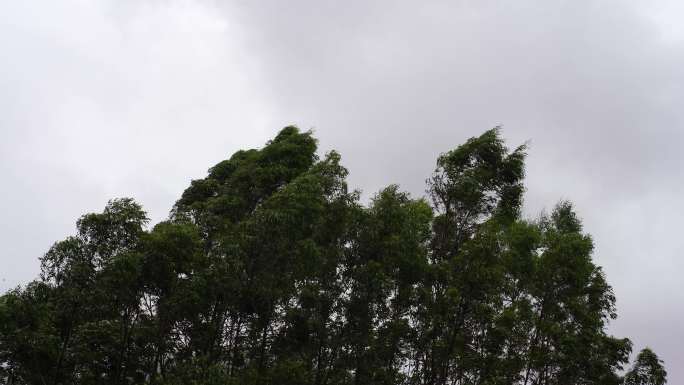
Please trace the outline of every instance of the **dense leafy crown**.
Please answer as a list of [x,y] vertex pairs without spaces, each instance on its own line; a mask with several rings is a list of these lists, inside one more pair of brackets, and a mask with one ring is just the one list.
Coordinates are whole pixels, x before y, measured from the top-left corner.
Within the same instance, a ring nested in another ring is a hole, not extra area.
[[550,214],[533,221],[521,219],[525,146],[509,151],[496,128],[438,157],[436,170],[428,180],[428,197],[416,199],[393,185],[378,192],[367,206],[360,203],[358,193],[347,190],[345,169],[334,151],[319,160],[316,141],[311,134],[288,126],[263,148],[239,152],[211,168],[205,178],[193,181],[173,207],[169,219],[148,230],[146,212],[131,199],[111,200],[102,213],[87,214],[77,221],[77,234],[57,243],[41,258],[41,278],[0,296],[0,382],[8,384],[180,384],[329,385],[346,384],[467,385],[665,384],[666,373],[655,353],[644,349],[623,379],[620,375],[631,351],[631,341],[606,335],[607,322],[615,316],[615,297],[601,269],[592,262],[593,245],[569,202],[561,202]]

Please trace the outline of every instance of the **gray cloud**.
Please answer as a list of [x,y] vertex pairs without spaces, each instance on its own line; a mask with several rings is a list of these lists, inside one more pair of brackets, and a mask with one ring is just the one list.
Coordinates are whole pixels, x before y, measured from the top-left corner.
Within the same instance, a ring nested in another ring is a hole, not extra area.
[[3,178],[0,231],[1,289],[25,282],[37,274],[37,258],[54,241],[71,232],[77,215],[99,209],[112,196],[134,196],[146,206],[154,220],[162,219],[189,179],[203,176],[206,168],[239,148],[259,146],[280,127],[292,123],[315,130],[324,150],[338,148],[351,172],[350,183],[370,194],[388,183],[397,183],[420,196],[437,154],[499,123],[512,146],[529,140],[527,212],[531,217],[563,198],[574,201],[596,243],[596,257],[616,290],[620,317],[612,326],[614,334],[632,337],[637,349],[649,344],[667,361],[672,383],[684,382],[684,372],[676,366],[684,357],[676,345],[684,336],[679,325],[683,322],[679,231],[684,161],[679,149],[684,139],[684,117],[677,105],[684,96],[684,30],[679,25],[684,8],[673,1],[650,7],[639,2],[527,1],[373,2],[298,1],[230,2],[105,2],[54,4],[0,4],[0,45],[6,58],[0,64],[0,172]]

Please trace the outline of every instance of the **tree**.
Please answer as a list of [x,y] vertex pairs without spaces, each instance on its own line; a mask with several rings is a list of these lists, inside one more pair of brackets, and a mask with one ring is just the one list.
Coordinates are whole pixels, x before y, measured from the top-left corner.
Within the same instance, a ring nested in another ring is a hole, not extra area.
[[667,373],[663,365],[663,361],[659,359],[657,355],[649,348],[644,348],[638,355],[632,368],[626,373],[624,380],[624,385],[663,385],[667,383]]
[[591,260],[593,245],[591,238],[582,232],[582,226],[569,202],[561,202],[549,216],[543,216],[538,225],[541,231],[540,252],[535,258],[535,270],[529,293],[533,312],[531,333],[532,337],[528,350],[524,383],[541,384],[570,383],[619,384],[617,373],[627,361],[632,345],[627,339],[617,339],[606,335],[605,330],[608,320],[615,318],[615,297],[602,272]]
[[[592,261],[593,246],[570,202],[562,202],[536,221],[521,218],[525,146],[509,150],[495,128],[438,157],[436,170],[428,181],[427,198],[414,198],[394,184],[379,191],[366,205],[357,191],[349,191],[340,155],[333,151],[319,158],[313,134],[288,126],[262,148],[240,151],[210,168],[206,177],[192,181],[172,209],[168,219],[147,229],[148,218],[140,205],[128,198],[111,200],[101,213],[86,214],[77,221],[76,234],[54,244],[42,258],[40,279],[0,295],[0,382],[11,384],[165,384],[328,385],[390,384],[419,385],[503,385],[620,384],[620,373],[631,351],[631,341],[607,335],[607,323],[616,316],[615,297],[602,269]],[[665,371],[655,354],[645,349],[625,379],[624,384],[665,384]]]
[[421,199],[413,201],[407,193],[400,192],[398,186],[393,184],[376,195],[368,209],[360,211],[354,240],[348,251],[343,279],[351,289],[345,305],[344,313],[349,341],[349,365],[354,374],[354,384],[395,384],[404,382],[407,377],[402,368],[409,363],[409,348],[415,339],[411,327],[412,310],[417,306],[417,286],[427,270],[427,248],[429,240],[432,211],[427,202]]
[[436,214],[433,222],[429,258],[429,271],[422,283],[416,321],[420,332],[415,354],[416,366],[412,375],[414,381],[427,384],[461,383],[479,378],[479,361],[473,348],[481,334],[486,332],[490,318],[487,313],[492,314],[501,303],[499,290],[505,277],[500,274],[500,253],[493,235],[505,230],[506,226],[517,218],[522,200],[525,147],[520,147],[509,153],[499,135],[499,129],[493,129],[438,158],[436,171],[428,182],[428,189]]
[[60,349],[60,343],[55,325],[50,320],[51,315],[54,311],[52,300],[55,291],[47,285],[39,282],[31,282],[24,290],[16,289],[12,290],[0,297],[0,381],[6,384],[29,384],[50,383],[50,379],[54,377],[54,365],[58,360]]

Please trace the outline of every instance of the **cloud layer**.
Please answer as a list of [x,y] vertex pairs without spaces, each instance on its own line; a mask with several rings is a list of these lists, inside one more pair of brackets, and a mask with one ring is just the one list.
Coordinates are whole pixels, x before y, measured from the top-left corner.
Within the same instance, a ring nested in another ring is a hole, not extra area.
[[315,129],[323,150],[337,148],[351,172],[350,182],[368,195],[393,182],[420,196],[437,155],[500,123],[511,146],[529,141],[527,215],[534,216],[560,199],[573,200],[597,244],[596,257],[616,290],[621,318],[612,325],[614,334],[630,336],[638,349],[648,344],[667,361],[672,383],[684,382],[684,371],[676,367],[684,358],[676,342],[684,339],[680,326],[684,322],[680,228],[684,207],[678,203],[684,189],[684,157],[679,149],[684,141],[684,116],[679,105],[684,95],[684,29],[679,25],[684,9],[674,1],[652,6],[622,1],[459,1],[400,2],[274,1],[257,2],[132,1],[10,2],[0,4],[0,135],[0,173],[3,193],[0,202],[0,291],[28,281],[38,273],[37,258],[55,241],[71,233],[75,219],[84,212],[100,210],[109,197],[134,196],[148,209],[154,221],[162,219],[191,178],[202,177],[208,167],[240,148],[259,146],[285,124]]

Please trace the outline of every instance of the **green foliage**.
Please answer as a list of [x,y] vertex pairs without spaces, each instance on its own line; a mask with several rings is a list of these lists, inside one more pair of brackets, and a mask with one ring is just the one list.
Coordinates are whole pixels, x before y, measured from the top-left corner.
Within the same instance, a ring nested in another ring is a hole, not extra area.
[[667,383],[667,373],[663,365],[663,361],[659,359],[657,355],[649,348],[644,348],[638,355],[632,368],[628,372],[625,377],[624,384],[627,385],[662,385]]
[[[415,199],[394,184],[378,192],[367,206],[359,202],[359,193],[347,191],[347,172],[334,150],[319,160],[312,134],[288,126],[263,148],[241,151],[211,168],[205,178],[192,181],[173,208],[169,219],[148,230],[146,213],[131,199],[110,200],[102,213],[86,214],[77,221],[77,234],[55,244],[41,259],[41,279],[0,296],[0,382],[10,384],[167,384],[314,385],[373,384],[440,385],[452,384],[505,385],[620,384],[619,374],[631,351],[631,342],[606,335],[607,322],[616,317],[615,297],[603,273],[592,261],[593,244],[569,202],[562,202],[550,213],[533,222],[521,219],[525,146],[509,151],[495,128],[440,156],[428,184],[429,199]],[[665,384],[665,371],[654,353],[644,349],[624,380],[625,384]]]

